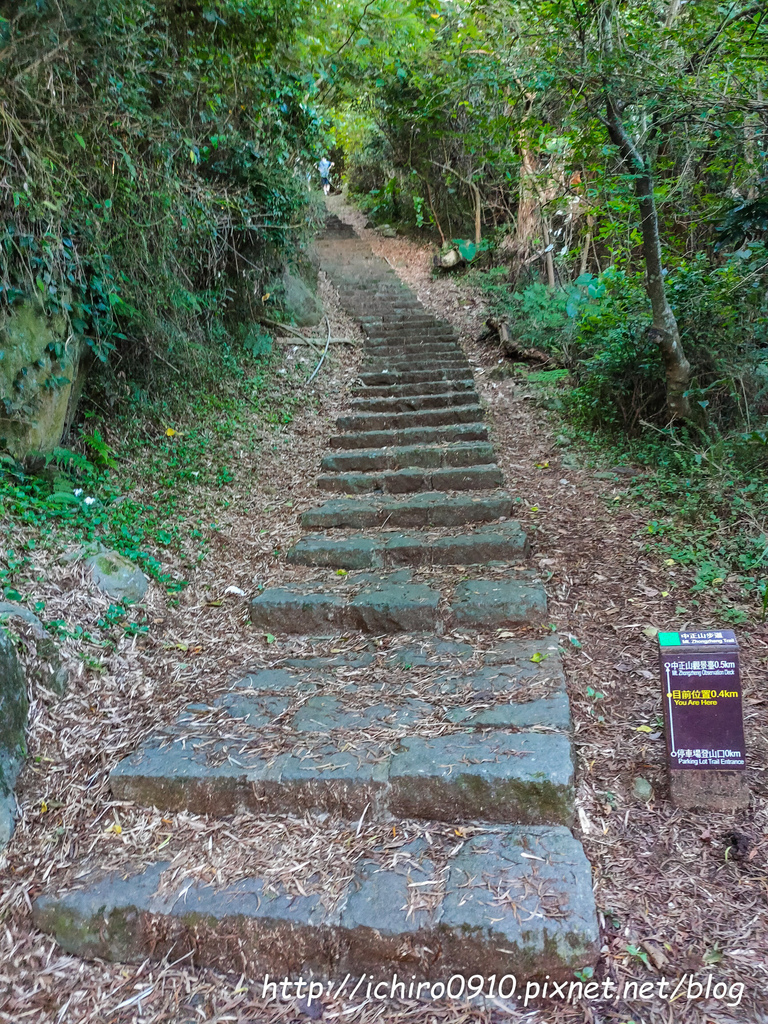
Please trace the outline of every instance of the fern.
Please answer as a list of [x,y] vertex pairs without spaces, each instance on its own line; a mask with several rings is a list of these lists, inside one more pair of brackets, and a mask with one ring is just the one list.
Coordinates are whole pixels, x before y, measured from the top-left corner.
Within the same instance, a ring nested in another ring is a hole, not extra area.
[[117,462],[114,457],[114,450],[103,438],[98,427],[90,435],[85,433],[81,434],[83,442],[95,453],[95,462],[97,466],[112,468],[117,468]]
[[45,462],[46,467],[52,463],[60,466],[67,471],[73,471],[88,475],[93,474],[95,468],[93,464],[83,455],[63,447],[55,447],[53,451],[46,455]]

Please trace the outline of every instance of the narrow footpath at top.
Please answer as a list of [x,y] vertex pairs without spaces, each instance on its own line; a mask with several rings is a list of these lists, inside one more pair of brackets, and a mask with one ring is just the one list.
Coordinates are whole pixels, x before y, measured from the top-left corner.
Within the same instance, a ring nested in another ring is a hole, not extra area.
[[[264,590],[250,601],[250,619],[261,631],[328,637],[357,631],[371,636],[364,652],[294,659],[249,673],[211,704],[190,705],[171,728],[149,738],[111,773],[114,798],[164,810],[224,816],[240,812],[343,815],[353,825],[373,817],[392,824],[393,843],[379,845],[320,893],[312,891],[316,865],[305,863],[294,894],[272,879],[253,876],[224,887],[176,876],[162,860],[128,878],[94,870],[77,889],[38,898],[35,922],[73,953],[132,962],[191,953],[194,964],[257,975],[390,977],[396,971],[435,982],[462,973],[568,976],[597,957],[598,934],[589,865],[570,829],[575,809],[571,715],[557,643],[546,635],[546,593],[526,561],[528,545],[494,456],[470,367],[452,328],[429,314],[381,258],[333,215],[318,246],[321,264],[366,334],[365,356],[350,414],[340,417],[317,482],[330,498],[301,516],[304,534],[287,555],[300,582]],[[445,823],[443,838],[395,841],[413,820]],[[412,635],[406,644],[379,655],[376,638],[395,633]]]

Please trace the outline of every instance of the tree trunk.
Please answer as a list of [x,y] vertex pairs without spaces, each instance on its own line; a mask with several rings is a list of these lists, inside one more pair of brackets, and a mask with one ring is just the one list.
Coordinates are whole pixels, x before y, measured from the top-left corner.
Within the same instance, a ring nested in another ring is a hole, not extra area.
[[542,211],[541,211],[541,219],[544,243],[547,251],[545,253],[545,261],[547,273],[548,285],[553,291],[555,287],[555,280],[552,248],[550,248],[550,236],[547,222]]
[[433,203],[431,191],[428,179],[425,177],[424,179],[426,187],[428,202],[432,215],[441,237],[441,242],[444,246],[446,239],[446,237],[443,231],[437,216]]
[[589,251],[592,241],[592,229],[594,222],[593,216],[587,214],[587,232],[581,256],[580,269],[580,276],[584,275],[587,271]]
[[662,255],[657,211],[651,174],[646,164],[623,125],[620,111],[611,95],[606,95],[606,122],[611,140],[618,148],[624,163],[634,178],[635,193],[640,210],[643,253],[646,269],[646,290],[651,302],[653,317],[650,335],[659,345],[665,368],[667,406],[672,419],[691,419],[691,405],[686,393],[690,385],[690,365],[685,356],[680,339],[678,324],[668,301],[663,274]]
[[538,203],[534,184],[536,169],[534,156],[530,150],[523,148],[520,171],[519,190],[517,213],[516,234],[515,238],[517,251],[521,260],[525,259],[529,253],[534,239],[536,235]]
[[470,181],[470,186],[473,190],[475,202],[475,245],[479,246],[482,239],[482,199],[479,187]]

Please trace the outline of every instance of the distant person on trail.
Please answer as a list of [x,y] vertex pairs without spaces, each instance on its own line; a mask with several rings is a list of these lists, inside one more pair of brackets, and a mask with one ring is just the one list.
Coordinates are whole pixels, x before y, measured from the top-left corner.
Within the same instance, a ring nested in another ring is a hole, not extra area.
[[322,157],[317,166],[321,179],[321,185],[325,195],[329,195],[330,189],[329,173],[334,164],[334,163],[328,160],[327,157]]

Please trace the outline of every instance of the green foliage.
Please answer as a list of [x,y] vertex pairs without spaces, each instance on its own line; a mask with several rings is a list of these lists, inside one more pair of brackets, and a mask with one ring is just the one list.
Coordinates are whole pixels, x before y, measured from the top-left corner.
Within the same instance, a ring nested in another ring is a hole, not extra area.
[[189,342],[210,345],[216,341],[215,325],[225,314],[242,317],[261,281],[295,249],[313,218],[304,177],[322,137],[322,121],[312,106],[313,84],[292,66],[298,39],[311,5],[303,0],[218,0],[212,5],[169,4],[163,0],[97,0],[89,4],[68,0],[56,5],[29,1],[0,6],[6,18],[0,22],[0,118],[4,139],[4,188],[0,218],[0,305],[7,311],[34,294],[48,314],[65,316],[68,336],[103,362],[119,347],[124,366],[141,375],[147,354],[186,360]]
[[[30,600],[35,591],[35,567],[30,551],[41,548],[59,552],[73,547],[101,545],[124,554],[173,596],[188,585],[178,568],[191,570],[207,557],[216,531],[216,509],[229,506],[238,479],[231,452],[251,453],[261,444],[253,425],[289,423],[296,408],[305,405],[305,367],[281,367],[279,352],[255,362],[233,356],[208,361],[197,375],[179,379],[169,372],[153,397],[139,390],[110,394],[113,416],[79,435],[79,450],[55,449],[38,472],[32,472],[10,458],[0,463],[0,520],[7,538],[0,564],[0,583],[10,601]],[[103,632],[130,636],[146,632],[146,619],[124,605],[113,605],[98,624]],[[30,538],[23,550],[11,540],[21,527]],[[60,635],[71,635],[62,622]],[[177,569],[169,570],[171,556]]]
[[264,359],[269,357],[272,351],[273,342],[271,336],[258,327],[251,327],[245,334],[242,343],[243,350],[256,359]]
[[718,225],[718,249],[728,246],[741,246],[746,242],[768,238],[768,177],[763,177],[758,185],[760,192],[755,198],[745,202],[735,202]]
[[[583,274],[572,284],[554,291],[538,282],[518,292],[512,291],[503,267],[487,271],[474,272],[469,279],[485,291],[496,314],[508,318],[511,332],[523,347],[535,347],[551,353],[568,368],[574,386],[562,394],[574,420],[587,427],[638,434],[644,422],[665,423],[665,380],[657,345],[649,338],[650,308],[641,274],[610,268],[599,276]],[[764,285],[768,276],[768,251],[762,243],[755,242],[716,262],[702,253],[680,263],[668,277],[668,291],[685,346],[696,371],[690,394],[714,430],[743,432],[744,426],[768,415],[768,302]],[[759,461],[762,433],[760,429],[749,431],[750,443],[738,444],[739,458]]]

